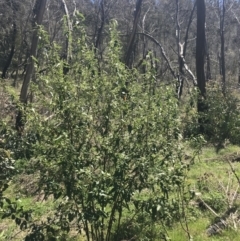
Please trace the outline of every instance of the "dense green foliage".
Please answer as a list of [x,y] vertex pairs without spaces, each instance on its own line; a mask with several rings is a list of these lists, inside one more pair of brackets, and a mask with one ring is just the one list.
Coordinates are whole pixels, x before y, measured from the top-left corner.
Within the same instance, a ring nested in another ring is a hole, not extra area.
[[207,98],[208,111],[205,113],[207,121],[206,125],[206,129],[208,134],[208,139],[215,143],[219,145],[223,145],[223,143],[227,140],[235,144],[240,144],[240,133],[239,124],[240,124],[239,120],[240,114],[238,106],[239,106],[239,99],[231,93],[232,91],[230,88],[224,96],[222,93],[220,86],[216,85],[211,88],[209,88]]
[[[29,172],[39,173],[39,190],[43,190],[46,199],[51,197],[61,200],[55,215],[49,216],[46,222],[39,224],[22,217],[18,223],[24,229],[28,227],[32,230],[25,240],[44,240],[51,237],[63,237],[71,230],[71,227],[75,222],[78,232],[82,232],[86,240],[119,240],[123,238],[131,238],[131,232],[122,233],[126,220],[137,219],[143,222],[160,222],[162,226],[161,234],[165,236],[165,225],[170,225],[183,217],[183,208],[191,196],[190,191],[184,189],[184,179],[191,163],[184,160],[182,148],[178,105],[172,86],[157,86],[155,74],[147,60],[145,64],[148,70],[146,74],[141,74],[134,70],[128,70],[120,60],[120,46],[114,22],[111,31],[111,38],[109,42],[107,54],[101,64],[100,70],[93,51],[86,43],[84,33],[77,39],[75,47],[76,54],[69,67],[69,74],[64,74],[65,63],[58,58],[58,47],[53,45],[46,60],[49,64],[49,70],[47,75],[39,75],[37,84],[32,85],[35,101],[24,108],[27,121],[24,133],[17,138],[18,146],[15,153]],[[130,212],[130,218],[123,217],[126,211]],[[140,236],[138,240],[151,240],[151,235],[148,239]]]
[[198,122],[199,117],[203,118],[204,133],[202,133],[205,139],[208,143],[216,146],[217,150],[224,148],[225,143],[239,144],[240,137],[239,120],[240,115],[239,106],[239,99],[236,92],[230,88],[226,90],[225,96],[222,92],[221,85],[215,82],[211,81],[207,87],[207,94],[206,99],[204,102],[206,107],[206,111],[200,114],[196,112],[196,107],[197,91],[193,90],[187,102],[184,106],[183,127],[183,132],[185,137],[195,136],[199,133],[199,129]]

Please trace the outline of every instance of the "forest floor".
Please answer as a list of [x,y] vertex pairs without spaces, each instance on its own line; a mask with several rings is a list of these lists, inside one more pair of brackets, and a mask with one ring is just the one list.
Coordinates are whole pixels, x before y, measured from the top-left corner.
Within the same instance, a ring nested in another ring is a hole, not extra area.
[[[217,153],[214,147],[207,147],[203,148],[201,153],[196,159],[189,172],[186,182],[195,192],[196,196],[189,204],[191,207],[186,215],[187,227],[185,222],[176,225],[168,229],[168,234],[171,241],[185,241],[192,237],[192,240],[201,241],[205,240],[240,241],[240,216],[239,212],[240,208],[240,201],[239,184],[237,179],[240,174],[240,147],[229,145]],[[50,199],[44,200],[44,194],[36,194],[38,178],[38,174],[31,175],[23,174],[16,176],[7,192],[8,197],[18,196],[18,201],[26,210],[30,207],[34,207],[34,220],[42,221],[53,211],[57,204],[57,202]],[[26,235],[26,231],[20,231],[16,224],[10,219],[0,220],[0,240],[4,241],[7,240],[22,240]],[[85,240],[72,231],[71,236],[68,240]],[[220,219],[224,219],[224,225],[219,225]],[[163,240],[158,237],[153,237],[152,241],[159,240]],[[187,152],[186,157],[192,154]],[[213,235],[208,235],[211,231]],[[232,212],[229,212],[233,206]]]

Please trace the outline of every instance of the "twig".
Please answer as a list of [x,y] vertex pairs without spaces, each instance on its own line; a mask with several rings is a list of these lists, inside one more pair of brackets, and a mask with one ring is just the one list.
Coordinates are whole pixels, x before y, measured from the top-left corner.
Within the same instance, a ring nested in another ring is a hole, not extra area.
[[209,209],[210,212],[211,210],[212,214],[213,214],[217,217],[221,217],[206,203],[201,197],[200,197],[197,198],[202,202],[205,207]]
[[240,179],[237,174],[235,170],[232,165],[232,164],[228,158],[227,161],[229,163],[231,170],[235,176],[240,186]]

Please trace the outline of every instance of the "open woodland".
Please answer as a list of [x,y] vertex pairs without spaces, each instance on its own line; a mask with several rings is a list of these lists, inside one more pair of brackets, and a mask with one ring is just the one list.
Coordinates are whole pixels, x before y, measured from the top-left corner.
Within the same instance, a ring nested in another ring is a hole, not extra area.
[[0,217],[0,240],[53,241],[186,241],[220,240],[240,241],[240,36],[240,0],[0,0]]

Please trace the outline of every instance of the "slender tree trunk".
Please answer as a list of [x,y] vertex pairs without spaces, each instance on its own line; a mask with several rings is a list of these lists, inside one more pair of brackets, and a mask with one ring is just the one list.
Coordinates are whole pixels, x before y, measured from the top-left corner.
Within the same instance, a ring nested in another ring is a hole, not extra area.
[[[205,111],[206,110],[206,106],[204,102],[204,100],[206,96],[206,84],[204,68],[205,50],[205,0],[197,0],[197,30],[196,51],[196,62],[197,82],[199,90],[198,105],[197,104],[199,114]],[[204,121],[200,114],[199,123],[200,133],[204,133]]]
[[207,73],[206,71],[206,81],[210,80],[212,79],[211,72],[211,63],[209,49],[207,42],[207,37],[206,39],[205,45],[206,47],[206,63],[207,61],[206,65],[207,64],[206,69]]
[[95,51],[96,53],[97,49],[99,49],[101,40],[102,34],[104,28],[105,20],[105,13],[104,4],[104,0],[101,0],[100,5],[100,26],[98,27],[97,28],[96,40],[94,46],[95,44]]
[[238,49],[238,85],[240,88],[240,49]]
[[222,0],[222,13],[220,15],[220,27],[221,45],[221,64],[222,82],[222,91],[225,96],[226,88],[226,81],[225,64],[225,50],[224,52],[225,46],[224,30],[225,14],[225,0]]
[[66,36],[66,45],[65,49],[64,58],[66,61],[65,65],[64,63],[63,72],[65,76],[68,73],[69,69],[69,61],[71,60],[72,56],[71,57],[72,50],[71,45],[72,47],[72,42],[71,44],[72,38],[72,25],[69,14],[66,2],[64,1],[66,0],[61,0],[63,6],[65,17],[66,15],[67,25],[67,30],[65,34]]
[[184,64],[181,57],[182,53],[179,53],[183,51],[182,50],[180,40],[180,31],[179,14],[179,0],[176,0],[176,20],[175,18],[176,24],[176,42],[177,46],[178,60],[178,70],[177,79],[176,90],[179,100],[181,97],[183,88],[183,84],[184,78],[183,79],[184,72],[183,70]]
[[222,76],[222,70],[221,59],[221,55],[218,51],[218,57],[219,71],[219,75]]
[[205,48],[205,0],[197,0],[197,31],[196,50],[196,64],[197,80],[198,86],[201,96],[205,98],[206,90],[205,74],[204,69]]
[[11,50],[5,64],[3,69],[2,72],[2,76],[1,76],[3,79],[6,78],[6,74],[11,64],[13,56],[14,56],[15,50],[15,45],[17,33],[17,29],[15,21],[13,23],[13,30],[12,39]]
[[130,68],[132,64],[131,60],[131,56],[133,51],[134,46],[134,42],[136,35],[137,26],[140,18],[142,4],[143,0],[137,0],[136,4],[136,8],[134,14],[134,19],[132,32],[129,40],[127,49],[125,59],[125,64]]
[[66,39],[66,61],[68,62],[71,58],[71,46],[72,30],[72,24],[70,18],[69,13],[66,2],[64,1],[66,0],[61,0],[63,5],[64,13],[66,17],[67,21],[67,26],[68,30],[67,28]]
[[[35,6],[33,12],[34,16],[33,23],[33,34],[31,47],[30,54],[29,63],[27,64],[27,68],[24,80],[22,86],[20,96],[20,102],[24,104],[27,104],[28,94],[29,85],[32,77],[34,66],[34,57],[35,59],[37,54],[38,36],[38,26],[41,25],[46,4],[47,0],[36,0]],[[16,126],[17,130],[21,132],[23,130],[24,126],[24,115],[22,110],[19,110],[16,119]]]
[[[240,87],[240,53],[239,42],[237,42],[238,44],[238,87]],[[232,11],[233,15],[234,15],[235,19],[236,20],[238,24],[237,29],[237,36],[239,36],[240,32],[240,22],[237,16],[234,12],[235,11]]]
[[[148,50],[148,41],[147,43],[146,38],[143,34],[142,39],[143,43],[142,54],[142,58],[139,63],[138,66],[141,65],[146,58],[147,55],[149,51]],[[148,9],[144,15],[142,21],[142,31],[144,34],[145,30],[145,23],[146,17],[150,9],[149,7]],[[142,67],[144,75],[146,72],[146,65],[144,65]]]
[[15,48],[17,33],[16,16],[16,8],[11,0],[10,2],[13,14],[13,18],[12,31],[11,48],[10,52],[7,59],[2,71],[2,76],[1,76],[3,79],[6,78],[6,74],[10,66],[15,52]]
[[25,31],[27,25],[31,14],[31,12],[28,16],[23,28],[25,30],[20,34],[21,36],[21,44],[19,48],[19,51],[17,59],[17,63],[16,74],[14,78],[13,87],[18,87],[18,82],[19,68],[21,64],[23,56],[21,55],[23,55],[24,47],[24,43],[26,40],[26,32],[28,31]]

